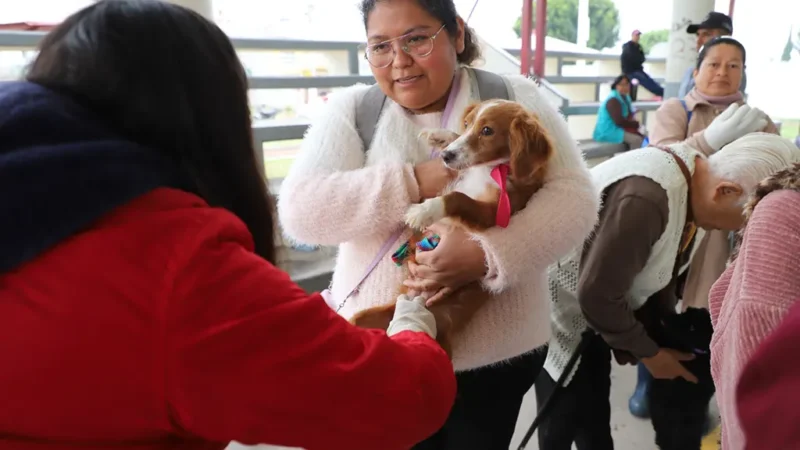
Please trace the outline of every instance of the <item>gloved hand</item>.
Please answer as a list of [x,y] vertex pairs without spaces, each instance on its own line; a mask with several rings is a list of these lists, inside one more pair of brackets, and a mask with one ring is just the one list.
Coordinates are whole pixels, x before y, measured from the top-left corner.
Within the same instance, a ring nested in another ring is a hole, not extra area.
[[727,108],[724,112],[717,116],[704,132],[704,136],[708,144],[714,151],[718,151],[723,147],[733,141],[747,134],[762,130],[768,124],[766,114],[757,108],[751,107],[748,105],[739,105],[734,103]]
[[434,339],[437,337],[437,330],[436,321],[434,315],[425,307],[426,299],[421,296],[417,296],[411,299],[404,294],[399,296],[396,303],[394,316],[387,330],[387,335],[391,336],[404,331],[424,332]]

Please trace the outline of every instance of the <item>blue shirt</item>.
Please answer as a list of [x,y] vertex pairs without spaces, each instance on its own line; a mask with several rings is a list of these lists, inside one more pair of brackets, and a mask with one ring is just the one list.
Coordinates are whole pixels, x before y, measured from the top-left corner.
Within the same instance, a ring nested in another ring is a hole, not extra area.
[[629,95],[623,96],[613,89],[609,95],[601,104],[597,114],[597,120],[593,135],[593,140],[597,142],[622,143],[624,139],[624,130],[618,126],[607,109],[607,104],[610,100],[615,99],[621,104],[623,117],[628,117],[632,103],[631,99]]

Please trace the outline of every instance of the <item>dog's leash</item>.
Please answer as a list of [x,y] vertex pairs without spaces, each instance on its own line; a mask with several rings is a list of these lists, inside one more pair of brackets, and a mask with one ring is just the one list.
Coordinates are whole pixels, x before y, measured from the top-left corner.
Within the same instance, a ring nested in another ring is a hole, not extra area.
[[591,338],[595,337],[595,332],[590,329],[586,329],[582,334],[581,340],[576,349],[570,357],[562,373],[557,381],[555,388],[538,410],[537,414],[533,422],[530,426],[517,449],[520,450],[525,450],[526,447],[533,434],[552,408],[554,403],[558,396],[559,392],[563,390],[565,381],[572,371],[578,359],[588,344]]

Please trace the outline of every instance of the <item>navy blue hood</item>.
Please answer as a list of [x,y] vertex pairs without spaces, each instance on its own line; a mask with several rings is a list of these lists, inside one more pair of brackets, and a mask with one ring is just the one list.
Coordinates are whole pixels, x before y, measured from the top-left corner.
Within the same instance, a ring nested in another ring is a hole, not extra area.
[[160,153],[140,146],[115,134],[89,111],[68,98],[36,84],[25,82],[0,83],[0,273],[9,271],[31,260],[63,240],[89,227],[100,218],[114,209],[158,187],[180,187],[186,185],[177,168]]

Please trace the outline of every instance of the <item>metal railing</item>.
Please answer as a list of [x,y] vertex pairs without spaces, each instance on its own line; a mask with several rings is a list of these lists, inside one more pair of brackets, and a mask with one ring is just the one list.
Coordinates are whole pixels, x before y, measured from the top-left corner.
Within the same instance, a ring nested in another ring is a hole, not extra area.
[[[362,74],[364,63],[361,44],[354,42],[318,41],[267,39],[231,38],[235,48],[241,52],[275,51],[300,52],[320,52],[341,53],[338,66],[340,74],[320,76],[249,76],[249,87],[253,90],[302,89],[320,89],[343,88],[359,83],[370,84],[375,82],[371,75]],[[547,52],[547,58],[558,58],[558,72],[540,81],[542,86],[559,100],[562,112],[568,116],[587,116],[596,115],[598,102],[572,103],[562,89],[569,90],[574,86],[585,84],[595,84],[595,100],[599,99],[599,85],[610,81],[613,77],[566,76],[562,71],[564,65],[575,60],[605,60],[617,58],[619,56],[557,52]],[[281,265],[307,290],[320,290],[328,284],[333,265],[333,254],[327,249],[319,249],[313,252],[306,252],[281,243]],[[253,124],[253,137],[259,160],[264,160],[264,144],[271,141],[284,141],[301,139],[307,130],[308,122],[302,119],[284,120],[255,120]],[[0,51],[33,51],[46,32],[0,31]],[[518,50],[500,51],[507,58],[519,68]],[[616,150],[611,145],[599,150],[595,156],[601,158],[609,156]],[[658,103],[638,103],[636,108],[646,111],[658,108]],[[269,180],[271,191],[276,192],[282,179],[278,177]]]
[[[362,44],[357,42],[274,39],[231,38],[237,51],[298,51],[345,52],[346,58],[347,74],[320,76],[249,76],[249,85],[251,89],[275,89],[344,88],[358,83],[373,84],[375,79],[370,75],[363,75],[361,71],[363,58]],[[566,116],[595,115],[600,102],[588,102],[573,104],[555,85],[594,84],[596,93],[595,99],[599,100],[599,86],[612,80],[612,76],[568,76],[563,74],[563,66],[572,61],[605,61],[619,59],[619,55],[548,51],[545,56],[557,59],[557,73],[541,81],[546,88],[562,99],[561,111]],[[302,138],[308,126],[308,121],[301,119],[292,120],[255,120],[253,133],[257,149],[261,151],[263,143],[271,141],[292,140]],[[6,51],[11,50],[25,51],[34,49],[46,32],[0,31],[0,50]],[[640,102],[635,105],[640,111],[651,111],[659,107],[657,102]],[[520,50],[505,50],[510,55],[518,57]]]
[[[546,57],[556,59],[557,63],[557,68],[556,75],[563,75],[563,68],[571,63],[578,61],[618,61],[621,55],[606,53],[585,53],[577,52],[555,51],[546,51]],[[666,58],[648,58],[648,62],[652,64],[666,64]],[[518,58],[521,56],[521,50],[517,49],[509,49],[508,52],[512,55]]]

